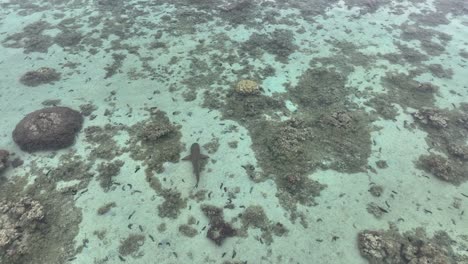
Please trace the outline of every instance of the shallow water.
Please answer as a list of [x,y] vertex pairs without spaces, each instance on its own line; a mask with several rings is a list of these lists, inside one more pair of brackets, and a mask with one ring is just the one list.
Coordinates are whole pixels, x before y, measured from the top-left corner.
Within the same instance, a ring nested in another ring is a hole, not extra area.
[[[0,0],[0,110],[2,114],[0,145],[0,263],[468,263],[468,117],[468,3],[461,0],[408,1],[358,0],[333,1],[278,0],[134,1],[112,0]],[[198,142],[202,156],[190,146]]]

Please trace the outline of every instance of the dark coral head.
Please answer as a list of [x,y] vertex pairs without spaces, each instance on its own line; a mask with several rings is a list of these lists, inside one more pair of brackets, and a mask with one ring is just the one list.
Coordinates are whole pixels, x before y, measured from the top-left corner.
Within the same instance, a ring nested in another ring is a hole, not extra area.
[[209,229],[207,233],[207,237],[215,243],[216,245],[221,246],[224,241],[226,238],[235,236],[237,232],[236,231],[230,224],[223,221],[220,222],[214,223],[213,223]]

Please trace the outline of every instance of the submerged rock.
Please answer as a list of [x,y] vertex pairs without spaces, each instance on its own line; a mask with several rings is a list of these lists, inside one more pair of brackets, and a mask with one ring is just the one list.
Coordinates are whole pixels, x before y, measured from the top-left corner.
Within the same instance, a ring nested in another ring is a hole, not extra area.
[[72,109],[65,107],[50,107],[35,111],[25,116],[17,125],[13,132],[13,139],[19,146],[22,150],[30,152],[41,150],[53,150],[65,148],[72,145],[74,141],[76,133],[81,129],[83,121],[82,115],[78,112]]

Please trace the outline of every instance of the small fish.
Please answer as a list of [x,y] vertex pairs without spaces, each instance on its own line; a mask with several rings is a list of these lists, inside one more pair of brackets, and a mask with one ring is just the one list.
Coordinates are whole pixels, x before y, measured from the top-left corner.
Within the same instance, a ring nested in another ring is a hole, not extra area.
[[200,147],[198,143],[194,143],[191,147],[191,154],[183,158],[182,160],[188,160],[192,161],[193,171],[196,177],[196,183],[195,187],[199,187],[198,186],[200,175],[200,160],[209,158],[208,156],[201,154],[200,149]]

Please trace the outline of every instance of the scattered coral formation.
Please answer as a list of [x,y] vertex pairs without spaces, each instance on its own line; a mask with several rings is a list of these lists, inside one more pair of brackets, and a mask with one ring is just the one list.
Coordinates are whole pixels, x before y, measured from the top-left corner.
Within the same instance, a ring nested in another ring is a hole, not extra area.
[[452,110],[432,108],[423,108],[412,114],[416,121],[415,124],[428,133],[426,140],[429,145],[430,143],[430,147],[441,154],[430,153],[429,155],[422,155],[417,162],[417,166],[427,172],[445,181],[458,185],[467,180],[468,180],[468,175],[463,172],[468,171],[468,146],[466,146],[466,139],[468,136],[468,104],[462,103],[459,107]]
[[116,126],[108,124],[103,127],[93,126],[86,127],[84,130],[85,134],[85,140],[89,143],[93,145],[90,156],[91,159],[99,158],[100,159],[111,160],[118,156],[120,156],[123,152],[122,148],[119,147],[116,141],[113,137],[126,128],[126,127],[119,125]]
[[47,53],[49,47],[53,45],[53,40],[51,36],[43,34],[43,31],[52,27],[49,23],[43,20],[39,20],[29,24],[24,27],[22,32],[15,33],[6,37],[3,43],[4,46],[12,48],[23,48],[25,53],[38,52]]
[[242,215],[241,219],[243,226],[247,227],[251,226],[255,228],[264,228],[268,223],[268,219],[262,207],[258,206],[248,206],[244,211]]
[[181,197],[181,193],[176,191],[177,190],[169,189],[165,189],[160,192],[160,195],[164,198],[164,202],[160,205],[158,207],[158,215],[161,217],[165,217],[169,218],[176,219],[180,213],[180,210],[186,207],[187,205],[187,198],[183,198]]
[[112,185],[112,178],[120,173],[120,169],[124,164],[124,162],[120,160],[114,160],[116,161],[108,162],[109,163],[104,162],[100,163],[97,168],[99,175],[100,186],[107,192],[108,191]]
[[30,244],[30,238],[33,233],[38,231],[41,222],[44,218],[44,213],[43,206],[38,202],[28,197],[24,197],[17,202],[5,201],[6,200],[0,201],[0,260],[6,255],[12,257],[16,255],[22,255],[28,252]]
[[444,116],[443,115],[439,110],[432,108],[423,108],[419,110],[419,111],[412,114],[415,119],[416,120],[421,123],[435,128],[446,128],[448,125],[448,121],[449,121],[448,117]]
[[79,32],[72,30],[64,30],[56,35],[54,39],[54,42],[58,45],[62,47],[73,47],[78,45],[83,38],[83,35]]
[[97,106],[96,106],[92,104],[88,103],[89,104],[83,104],[79,106],[81,113],[84,116],[91,116],[92,113],[96,110],[97,110]]
[[289,162],[292,161],[297,163],[308,157],[305,155],[307,148],[306,142],[314,140],[314,135],[311,128],[302,120],[294,118],[281,123],[280,126],[274,132],[269,139],[267,145],[272,154],[277,161]]
[[143,252],[139,252],[140,247],[144,245],[145,241],[145,236],[140,234],[130,234],[128,237],[123,240],[121,240],[120,245],[118,250],[120,255],[123,256],[127,256],[129,255],[135,258],[141,257],[143,254]]
[[435,86],[425,83],[421,83],[415,80],[416,74],[414,73],[406,74],[402,73],[388,72],[381,80],[382,86],[386,88],[389,92],[385,96],[389,103],[394,103],[400,105],[404,110],[408,107],[416,109],[420,109],[424,107],[432,107],[435,103],[435,96],[437,89]]
[[[281,203],[285,206],[284,202],[292,199],[304,205],[309,205],[309,206],[314,204],[314,197],[319,196],[321,190],[325,189],[326,185],[320,184],[320,183],[309,178],[308,176],[299,174],[291,173],[285,173],[283,174],[278,174],[275,180],[277,184],[278,190],[278,194]],[[287,207],[291,208],[293,205],[287,203]]]
[[224,240],[230,237],[236,236],[237,230],[232,227],[231,224],[225,221],[224,218],[223,210],[214,206],[203,204],[205,205],[201,205],[201,209],[210,222],[210,226],[207,232],[207,238],[213,241],[216,245],[220,246],[223,244]]
[[344,111],[337,111],[339,112],[334,112],[329,115],[323,115],[320,121],[323,125],[331,126],[333,127],[347,129],[351,128],[353,121],[352,116],[348,113]]
[[13,132],[13,139],[19,146],[22,150],[30,152],[41,150],[53,150],[65,148],[72,145],[74,143],[76,133],[81,129],[83,121],[82,115],[78,112],[67,107],[51,107],[41,109],[28,114],[17,124]]
[[[93,179],[94,174],[91,170],[93,164],[82,159],[82,157],[73,152],[70,152],[59,157],[59,165],[55,167],[49,168],[47,176],[42,171],[39,175],[40,175],[46,179],[55,183],[60,181],[64,181],[79,180],[79,184],[75,186],[71,187],[75,192],[78,190],[86,187],[91,179]],[[52,185],[53,186],[47,186],[52,189],[50,191],[54,190],[56,186]]]
[[466,146],[455,144],[450,144],[447,149],[448,153],[452,156],[463,161],[468,161],[468,146]]
[[284,225],[278,222],[275,223],[269,220],[264,211],[262,207],[257,205],[253,205],[246,208],[240,216],[242,225],[242,229],[238,231],[238,235],[247,235],[247,228],[253,228],[260,229],[262,234],[261,235],[262,241],[269,245],[273,242],[273,234],[277,236],[281,236],[286,235],[288,231]]
[[178,127],[172,125],[165,112],[155,109],[149,109],[151,115],[149,119],[138,123],[126,129],[131,137],[129,143],[129,148],[130,156],[135,160],[142,160],[144,165],[146,165],[145,171],[148,177],[155,173],[159,173],[163,171],[163,162],[178,162],[180,159],[180,154],[182,150],[182,146],[180,142],[181,134]]
[[246,80],[241,80],[236,84],[235,89],[236,92],[243,95],[252,95],[257,94],[260,92],[260,88],[258,83],[252,80],[244,79]]
[[[362,256],[366,258],[371,264],[390,263],[414,264],[431,263],[437,264],[452,263],[462,263],[456,261],[462,261],[462,257],[456,255],[453,251],[451,245],[452,241],[445,232],[437,232],[433,238],[428,238],[424,230],[421,227],[413,231],[400,234],[397,228],[392,226],[390,230],[384,231],[376,231],[366,230],[359,233],[358,238],[359,249]],[[468,260],[465,257],[464,261]]]
[[160,122],[152,121],[144,124],[142,128],[139,132],[138,134],[138,138],[145,142],[154,142],[163,137],[166,136],[175,131],[175,127],[171,124],[166,122],[162,123]]
[[283,63],[287,62],[289,56],[297,50],[298,46],[294,42],[295,37],[291,30],[283,29],[277,29],[267,34],[253,33],[247,41],[243,43],[243,50],[249,54],[249,56],[256,58],[260,58],[265,51],[275,56],[276,60]]
[[20,79],[20,82],[25,85],[28,86],[34,87],[43,84],[52,83],[56,81],[60,80],[61,74],[56,71],[55,69],[47,67],[42,67],[38,69],[33,71],[29,71],[24,74]]
[[398,114],[398,112],[396,108],[392,102],[389,99],[387,95],[381,95],[374,97],[369,100],[364,104],[375,109],[375,114],[376,114],[383,118],[387,120],[395,120]]
[[419,167],[425,171],[432,174],[440,179],[457,185],[467,179],[466,170],[463,170],[464,167],[468,169],[468,166],[464,166],[460,161],[450,160],[440,155],[435,154],[431,153],[430,155],[424,155],[420,156],[419,161]]
[[[225,104],[220,105],[216,102],[216,107],[223,107],[219,110],[223,111],[225,117],[231,119],[237,120],[243,123],[247,121],[251,122],[260,117],[264,114],[271,114],[277,111],[287,111],[285,106],[284,101],[264,95],[258,94],[254,96],[247,96],[243,95],[231,90],[226,96]],[[213,105],[213,102],[210,102],[210,105]]]

